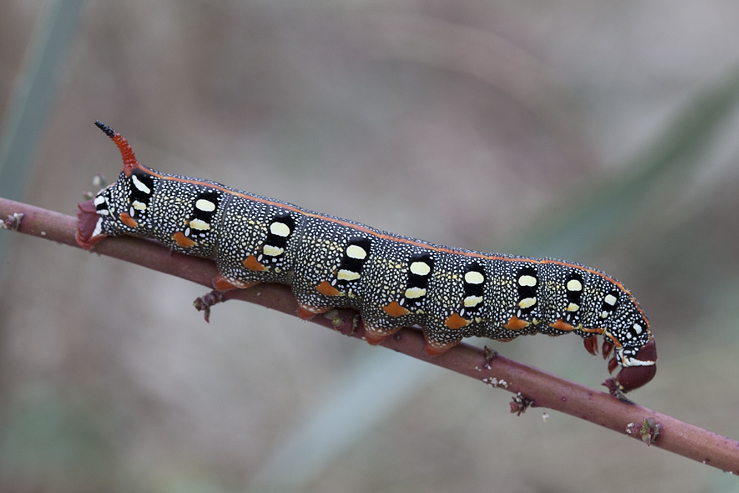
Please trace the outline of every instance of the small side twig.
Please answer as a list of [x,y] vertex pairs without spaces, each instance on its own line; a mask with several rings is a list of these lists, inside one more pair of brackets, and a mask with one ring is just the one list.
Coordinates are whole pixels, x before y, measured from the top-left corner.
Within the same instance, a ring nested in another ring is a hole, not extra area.
[[[739,442],[702,429],[658,412],[630,402],[624,402],[606,393],[594,390],[527,366],[499,355],[493,355],[466,344],[461,344],[441,356],[430,358],[425,354],[423,333],[414,329],[404,329],[382,342],[383,346],[475,379],[526,397],[529,405],[557,410],[635,438],[646,443],[735,474],[739,474]],[[211,279],[218,273],[213,261],[170,252],[167,248],[150,241],[128,237],[105,240],[95,247],[95,252],[117,258],[186,279],[211,288]],[[16,229],[21,232],[77,247],[75,239],[76,219],[54,212],[0,198],[0,219],[20,213],[25,215]],[[230,291],[223,295],[223,299],[237,299],[261,305],[295,316],[298,308],[295,299],[287,286],[268,284],[261,284],[249,289]],[[337,331],[336,320],[351,321],[358,320],[356,310],[337,309],[329,318],[318,316],[310,321]],[[341,323],[351,327],[349,336],[364,338],[364,330],[361,323]]]

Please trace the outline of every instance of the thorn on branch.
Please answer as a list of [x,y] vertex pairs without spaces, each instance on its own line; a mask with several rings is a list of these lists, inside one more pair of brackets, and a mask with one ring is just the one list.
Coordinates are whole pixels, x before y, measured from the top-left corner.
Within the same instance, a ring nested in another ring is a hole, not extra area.
[[495,357],[498,353],[496,350],[489,348],[486,345],[484,348],[484,353],[485,363],[484,367],[487,369],[491,369],[491,368],[490,364]]
[[346,336],[353,337],[361,321],[361,317],[357,312],[352,315],[341,315],[339,311],[334,307],[323,314],[323,317],[331,321],[332,327],[338,332],[344,334],[344,331],[348,326],[349,330]]
[[213,290],[205,295],[197,298],[193,303],[196,310],[204,312],[204,318],[207,323],[209,323],[210,311],[211,306],[225,301],[224,294],[222,291]]
[[648,446],[655,442],[661,431],[661,424],[657,423],[656,422],[654,417],[644,418],[642,425],[635,423],[629,423],[626,427],[626,433],[630,435],[639,435],[641,438]]
[[525,397],[519,392],[512,399],[510,405],[511,413],[515,413],[518,417],[527,410],[529,406],[534,406],[535,404],[534,400],[529,399]]
[[8,215],[4,221],[0,224],[0,228],[14,231],[18,231],[25,213],[13,213],[15,214]]

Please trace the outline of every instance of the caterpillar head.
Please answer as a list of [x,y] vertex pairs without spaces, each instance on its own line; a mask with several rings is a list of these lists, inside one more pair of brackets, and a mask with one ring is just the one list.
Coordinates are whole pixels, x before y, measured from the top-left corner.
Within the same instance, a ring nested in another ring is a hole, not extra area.
[[[91,248],[107,236],[130,233],[134,233],[146,215],[146,197],[151,194],[151,179],[145,167],[138,162],[127,140],[108,126],[97,120],[96,125],[113,140],[120,150],[123,160],[123,167],[117,181],[98,192],[94,199],[85,202],[78,205],[78,229],[76,235],[76,239],[79,245],[86,250]],[[136,194],[145,196],[140,201],[136,200]]]
[[628,299],[618,307],[613,318],[613,326],[604,332],[605,340],[603,350],[604,357],[607,357],[611,349],[615,347],[615,353],[608,366],[611,373],[619,364],[622,368],[615,378],[609,379],[604,383],[610,390],[612,394],[628,392],[644,385],[653,379],[656,373],[656,361],[657,357],[655,341],[649,328],[649,322],[636,301],[625,289],[623,294]]

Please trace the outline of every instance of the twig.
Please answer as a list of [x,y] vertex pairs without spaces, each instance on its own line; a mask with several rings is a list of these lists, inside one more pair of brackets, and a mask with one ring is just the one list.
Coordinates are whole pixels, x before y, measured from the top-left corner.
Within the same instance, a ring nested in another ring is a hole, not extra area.
[[[638,439],[650,445],[670,451],[734,474],[739,474],[739,442],[702,429],[633,403],[622,401],[604,392],[596,391],[497,355],[492,359],[481,350],[466,344],[461,344],[439,357],[429,359],[424,350],[424,339],[420,330],[404,329],[381,343],[385,347],[468,376],[492,386],[513,392],[518,399],[512,407],[512,412],[523,412],[526,406],[548,408],[572,415]],[[168,249],[151,241],[128,237],[103,240],[93,251],[186,279],[210,287],[217,270],[212,260],[170,253]],[[76,218],[24,204],[0,198],[0,220],[18,213],[25,214],[15,230],[75,247]],[[226,292],[223,299],[237,299],[261,305],[296,316],[296,302],[288,287],[274,284],[261,284],[249,289]],[[364,337],[363,327],[356,327],[356,311],[338,308],[311,320],[321,325],[358,338]]]

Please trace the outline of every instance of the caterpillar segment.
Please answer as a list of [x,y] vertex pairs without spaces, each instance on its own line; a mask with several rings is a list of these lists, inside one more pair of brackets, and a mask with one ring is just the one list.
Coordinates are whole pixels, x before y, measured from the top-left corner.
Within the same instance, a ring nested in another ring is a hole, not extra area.
[[128,235],[151,238],[178,252],[215,259],[219,272],[212,282],[217,291],[244,289],[262,282],[289,284],[298,301],[298,316],[307,319],[336,307],[352,307],[360,312],[369,344],[378,344],[404,326],[420,326],[426,336],[426,351],[433,357],[444,353],[467,337],[477,336],[506,341],[520,336],[541,333],[556,336],[573,332],[583,338],[586,350],[595,355],[598,350],[597,336],[603,336],[602,353],[605,359],[613,352],[608,368],[622,367],[617,376],[607,382],[613,393],[630,391],[649,382],[656,373],[656,348],[648,321],[635,298],[620,282],[600,271],[576,263],[546,258],[531,258],[456,249],[382,231],[352,221],[304,209],[291,204],[234,189],[212,181],[158,172],[139,163],[126,139],[105,124],[95,123],[118,146],[124,161],[118,180],[99,192],[94,199],[79,205],[77,242],[88,250],[107,236]]

